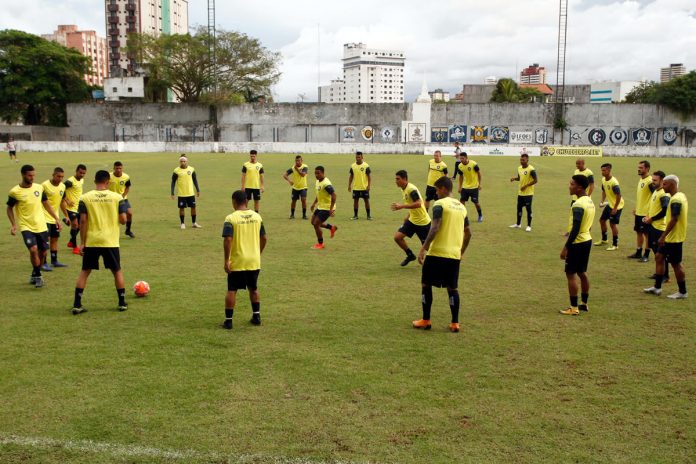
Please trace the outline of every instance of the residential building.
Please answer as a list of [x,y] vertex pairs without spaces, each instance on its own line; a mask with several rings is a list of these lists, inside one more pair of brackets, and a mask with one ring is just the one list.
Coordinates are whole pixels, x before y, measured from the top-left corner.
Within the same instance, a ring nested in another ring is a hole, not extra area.
[[344,45],[343,68],[343,79],[334,80],[329,86],[320,86],[319,91],[320,101],[328,103],[404,103],[404,74],[405,60],[403,51],[372,49],[368,49],[364,43],[350,43]]
[[660,73],[660,82],[665,83],[675,78],[686,74],[686,70],[685,66],[681,63],[675,63],[668,66],[670,67],[661,68]]
[[487,85],[493,85],[497,84],[498,80],[499,79],[495,76],[489,76],[484,79],[484,84]]
[[105,0],[106,18],[106,25],[108,40],[109,76],[136,75],[137,64],[134,56],[129,56],[125,51],[128,35],[132,33],[150,34],[156,36],[163,34],[188,34],[188,0]]
[[519,84],[546,84],[546,71],[544,67],[540,67],[538,63],[534,63],[521,71],[520,74]]
[[84,80],[88,85],[97,86],[102,86],[104,78],[108,76],[107,55],[107,46],[106,39],[97,35],[96,31],[90,30],[79,30],[77,25],[59,25],[56,30],[51,34],[46,34],[42,35],[43,38],[60,44],[66,47],[74,49],[91,59],[91,72],[84,75]]
[[442,90],[443,89],[437,89],[429,93],[428,91],[428,93],[430,97],[432,102],[449,102],[450,100],[450,93]]
[[553,96],[554,92],[550,87],[550,86],[544,83],[545,84],[519,84],[519,88],[523,88],[534,89],[542,95],[539,97],[534,97],[531,102],[538,103],[548,103]]
[[104,96],[106,101],[119,101],[135,98],[144,99],[144,77],[140,76],[136,77],[112,77],[104,80]]
[[632,91],[636,87],[640,85],[640,82],[636,81],[618,81],[612,82],[609,81],[605,82],[597,82],[591,84],[590,97],[590,103],[616,103],[625,101],[626,95]]

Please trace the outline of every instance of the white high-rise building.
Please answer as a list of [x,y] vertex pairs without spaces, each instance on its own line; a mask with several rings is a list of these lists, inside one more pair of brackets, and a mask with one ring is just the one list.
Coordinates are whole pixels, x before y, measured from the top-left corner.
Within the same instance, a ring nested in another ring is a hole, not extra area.
[[127,56],[126,49],[128,34],[135,33],[143,33],[158,36],[162,34],[188,34],[188,0],[105,0],[106,23],[109,72],[111,76],[124,74],[131,75],[135,73],[136,62],[134,57]]
[[343,79],[332,80],[331,85],[319,87],[319,101],[329,103],[404,103],[404,64],[405,60],[403,51],[369,49],[362,43],[350,43],[344,45],[343,70]]
[[660,82],[665,83],[675,78],[686,74],[686,70],[685,66],[681,63],[676,63],[674,64],[670,64],[670,66],[665,68],[661,68],[660,77],[661,77]]

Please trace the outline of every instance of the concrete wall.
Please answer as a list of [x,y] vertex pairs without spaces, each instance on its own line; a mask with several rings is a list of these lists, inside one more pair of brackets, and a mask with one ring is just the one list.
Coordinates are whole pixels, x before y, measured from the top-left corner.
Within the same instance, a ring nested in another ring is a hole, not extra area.
[[17,141],[21,140],[34,141],[66,141],[70,140],[70,129],[66,127],[39,126],[0,125],[0,142],[6,142],[11,136]]

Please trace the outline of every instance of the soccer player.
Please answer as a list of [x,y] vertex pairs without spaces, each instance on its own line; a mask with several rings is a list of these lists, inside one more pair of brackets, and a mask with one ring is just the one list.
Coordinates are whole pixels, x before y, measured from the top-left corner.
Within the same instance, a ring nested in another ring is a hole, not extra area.
[[[65,207],[64,197],[65,193],[65,186],[63,182],[64,176],[64,170],[60,167],[56,167],[53,172],[51,179],[45,181],[41,184],[52,209],[58,217],[62,209],[64,216],[63,223],[69,227],[70,222],[67,218],[67,211]],[[50,244],[50,251],[51,263],[49,265],[45,256],[42,266],[42,270],[47,271],[52,271],[54,267],[67,267],[67,265],[58,261],[58,242],[60,235],[60,229],[57,222],[48,210],[44,208],[44,214],[47,225]]]
[[511,182],[516,181],[520,181],[517,200],[517,220],[515,224],[508,226],[511,228],[521,228],[522,208],[524,207],[527,212],[527,223],[526,232],[531,232],[532,214],[532,204],[534,192],[534,185],[538,183],[538,176],[534,167],[529,164],[529,156],[524,149],[520,156],[520,165],[517,169],[518,173],[516,177],[509,178]]
[[685,194],[679,191],[679,178],[675,175],[669,175],[664,178],[663,185],[664,191],[671,196],[666,215],[666,227],[658,241],[658,251],[656,255],[657,269],[654,286],[643,290],[647,293],[658,295],[662,292],[661,288],[663,281],[664,269],[669,262],[672,266],[679,290],[675,293],[667,296],[671,299],[684,299],[688,297],[685,279],[685,271],[682,262],[683,245],[686,237],[688,218],[688,203]]
[[648,231],[643,220],[647,215],[652,194],[652,181],[650,173],[650,164],[648,160],[639,161],[638,168],[638,174],[640,178],[637,185],[636,207],[633,211],[634,217],[634,230],[636,233],[636,240],[637,248],[635,253],[627,256],[630,259],[637,259],[641,262],[648,262],[650,251]]
[[460,161],[458,169],[461,174],[459,178],[459,186],[458,191],[460,194],[460,200],[463,204],[470,199],[475,205],[478,215],[478,221],[480,224],[483,220],[482,210],[479,201],[479,192],[482,188],[481,179],[481,172],[478,164],[474,161],[469,159],[466,152],[462,152],[460,156]]
[[33,166],[25,165],[21,167],[22,181],[8,192],[7,213],[11,226],[10,233],[16,236],[17,224],[15,217],[15,208],[19,223],[19,227],[23,240],[29,251],[30,259],[33,269],[29,283],[34,284],[36,288],[43,287],[44,281],[41,272],[41,265],[44,260],[46,252],[49,248],[48,239],[48,230],[42,206],[56,222],[56,228],[60,230],[60,222],[58,216],[53,209],[47,198],[42,185],[34,183],[35,171]]
[[6,149],[7,149],[9,153],[10,161],[14,161],[13,160],[17,163],[19,161],[16,156],[16,143],[15,143],[13,138],[9,136],[9,139],[6,145]]
[[130,176],[123,171],[123,163],[119,161],[115,161],[113,167],[113,171],[110,177],[108,189],[123,196],[127,209],[126,229],[125,234],[131,238],[135,238],[135,234],[131,231],[132,223],[132,208],[128,200],[128,196],[131,186]]
[[232,201],[234,212],[226,217],[223,226],[224,269],[227,274],[227,284],[228,288],[225,299],[225,319],[221,327],[231,330],[233,326],[233,317],[237,291],[241,289],[248,289],[252,310],[252,316],[250,322],[254,325],[261,325],[260,310],[260,296],[257,284],[261,266],[261,256],[267,241],[267,237],[261,216],[257,213],[248,209],[246,192],[239,190],[232,193]]
[[[648,243],[653,252],[657,255],[658,247],[658,240],[666,228],[666,222],[665,220],[669,204],[670,196],[663,190],[663,180],[666,175],[663,171],[657,170],[652,175],[652,195],[649,203],[648,214],[642,220],[648,232]],[[662,283],[669,283],[669,267],[664,265],[664,274]],[[656,261],[656,271],[651,278],[654,279],[657,275],[657,259]]]
[[250,160],[244,163],[242,169],[241,188],[246,194],[248,200],[254,199],[254,209],[257,214],[259,211],[259,206],[261,195],[264,191],[264,174],[263,165],[257,162],[257,150],[250,150]]
[[364,161],[363,152],[357,151],[355,155],[355,163],[352,164],[349,173],[348,190],[349,194],[352,190],[354,215],[351,219],[358,220],[359,201],[360,197],[364,199],[365,207],[368,220],[372,220],[370,212],[370,203],[369,198],[371,183],[371,170],[368,164]]
[[192,228],[202,228],[197,222],[196,197],[200,197],[200,191],[194,166],[188,166],[188,158],[182,155],[179,159],[179,166],[175,168],[172,175],[170,191],[171,199],[175,199],[174,192],[176,186],[178,206],[179,208],[180,228],[185,230],[185,210],[187,207],[191,209]]
[[317,166],[315,169],[315,177],[317,181],[315,185],[316,196],[314,201],[310,208],[313,213],[311,222],[315,230],[317,238],[317,242],[311,249],[324,249],[324,245],[322,228],[330,230],[330,237],[333,238],[337,229],[337,225],[332,225],[326,222],[329,218],[335,216],[336,196],[335,190],[331,182],[325,175],[325,170],[323,166]]
[[402,191],[403,203],[391,203],[391,211],[397,211],[403,209],[407,209],[408,213],[402,225],[394,235],[394,240],[397,244],[406,254],[406,258],[401,262],[401,266],[405,266],[410,262],[418,259],[405,241],[405,237],[412,237],[415,233],[423,245],[430,229],[431,219],[423,204],[423,199],[419,191],[415,185],[408,182],[408,175],[406,170],[400,170],[396,172],[395,183]]
[[294,219],[297,200],[300,199],[302,207],[302,219],[308,219],[306,214],[307,206],[306,202],[307,192],[307,180],[308,166],[303,163],[302,155],[296,155],[294,165],[283,174],[283,178],[292,186],[291,197],[291,211],[289,219]]
[[436,180],[448,174],[447,165],[442,160],[442,156],[441,151],[438,150],[434,152],[433,159],[429,160],[429,166],[425,198],[425,207],[426,211],[429,210],[430,202],[437,199],[436,189],[434,185]]
[[618,250],[618,226],[624,204],[618,180],[611,175],[612,166],[609,162],[601,165],[602,178],[602,199],[599,206],[604,208],[599,220],[601,229],[602,236],[601,240],[594,243],[595,246],[608,245],[607,220],[609,221],[612,232],[612,245],[605,250],[612,251]]
[[459,142],[454,142],[454,154],[455,160],[454,173],[452,177],[453,181],[454,180],[456,179],[459,172],[458,168],[461,162],[460,157],[462,151],[460,147]]
[[70,239],[67,245],[72,248],[72,254],[81,254],[77,242],[77,238],[80,228],[80,215],[78,211],[79,200],[83,192],[84,178],[88,168],[83,164],[79,164],[76,168],[75,174],[64,182],[65,190],[64,199],[69,220],[71,225],[70,234]]
[[[595,205],[587,194],[587,190],[590,184],[588,176],[581,174],[575,174],[571,179],[569,186],[569,193],[577,199],[571,204],[567,240],[560,254],[560,259],[565,260],[565,272],[567,279],[570,302],[570,307],[559,312],[564,315],[577,315],[582,311],[588,311],[588,304],[590,284],[586,274],[592,242],[590,231],[595,216]],[[578,286],[577,277],[580,281],[581,297],[580,304],[578,304]]]
[[459,317],[460,300],[458,290],[459,269],[463,255],[468,246],[471,236],[466,207],[459,201],[450,197],[453,187],[451,179],[446,176],[436,180],[435,185],[438,198],[433,207],[433,218],[429,233],[419,253],[418,258],[419,263],[423,265],[421,282],[422,286],[422,319],[413,321],[412,326],[417,329],[429,330],[431,326],[432,287],[446,288],[448,293],[451,316],[451,322],[448,329],[452,332],[460,332]]
[[[576,169],[573,175],[582,175],[588,178],[589,184],[586,190],[587,197],[591,197],[594,190],[594,177],[593,173],[590,169],[585,167],[585,160],[581,158],[576,160]],[[578,199],[575,195],[571,195],[571,204]]]
[[126,201],[121,195],[108,189],[110,175],[108,171],[100,170],[95,173],[95,189],[88,192],[80,197],[78,210],[80,214],[80,253],[83,258],[81,271],[76,282],[72,314],[77,315],[88,311],[82,304],[82,296],[92,270],[99,270],[99,257],[103,259],[104,268],[110,269],[114,277],[115,286],[118,298],[118,311],[127,311],[127,304],[125,300],[125,285],[120,263],[120,251],[119,247],[120,225],[126,224]]

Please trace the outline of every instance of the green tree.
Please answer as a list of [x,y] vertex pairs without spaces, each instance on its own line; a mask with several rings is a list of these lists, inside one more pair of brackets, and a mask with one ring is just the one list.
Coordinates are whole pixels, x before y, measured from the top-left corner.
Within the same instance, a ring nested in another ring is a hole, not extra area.
[[505,78],[498,81],[494,90],[490,101],[498,103],[522,103],[531,102],[540,97],[544,97],[542,93],[533,88],[520,88],[514,80],[510,78]]
[[642,82],[631,90],[626,96],[625,101],[628,103],[657,104],[657,89],[661,85],[653,81],[648,82]]
[[73,50],[31,34],[14,30],[2,30],[0,34],[0,118],[10,122],[22,122],[28,125],[50,125],[63,126],[67,125],[66,104],[87,101],[91,98],[88,86],[82,77],[90,72],[90,59]]
[[696,71],[692,71],[687,74],[673,79],[666,83],[659,85],[656,90],[657,96],[657,103],[663,105],[680,114],[684,117],[688,117],[696,114]]

